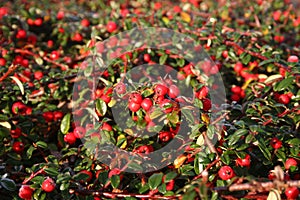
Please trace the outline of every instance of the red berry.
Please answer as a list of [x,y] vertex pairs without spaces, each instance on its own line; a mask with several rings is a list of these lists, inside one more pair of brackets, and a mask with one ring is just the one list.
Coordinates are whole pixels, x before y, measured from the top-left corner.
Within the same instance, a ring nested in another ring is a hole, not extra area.
[[48,48],[52,48],[54,44],[53,40],[48,40],[47,44]]
[[203,86],[203,88],[202,86],[198,93],[198,97],[199,99],[203,99],[203,98],[207,97],[207,96],[209,92],[209,88],[207,86]]
[[121,172],[121,170],[119,168],[115,168],[113,169],[109,172],[108,177],[110,178],[115,175],[119,175]]
[[243,68],[243,64],[240,62],[239,62],[235,64],[234,67],[234,71],[239,75],[241,72]]
[[223,168],[222,166],[218,172],[219,177],[223,180],[228,180],[234,177],[235,175],[234,171],[233,170],[230,166],[223,166]]
[[0,20],[3,16],[7,15],[8,11],[8,8],[6,7],[0,7]]
[[43,22],[43,19],[41,18],[37,18],[34,22],[35,25],[37,26],[41,26]]
[[32,198],[33,190],[33,189],[29,187],[31,186],[26,185],[22,185],[20,189],[19,190],[19,194],[18,194],[20,198],[24,199],[28,199],[27,200]]
[[141,106],[145,111],[149,111],[153,104],[152,100],[149,98],[145,98],[144,100],[143,98],[143,102],[142,100]]
[[297,166],[297,161],[293,158],[288,158],[285,163],[285,169],[289,170],[291,166]]
[[250,161],[251,163],[250,156],[249,154],[245,154],[247,155],[243,158],[237,158],[236,161],[237,165],[244,167],[250,167]]
[[37,80],[41,80],[43,77],[43,72],[41,71],[38,71],[34,72],[34,78]]
[[168,87],[162,84],[157,84],[155,87],[155,93],[159,96],[163,96],[167,94],[169,89]]
[[281,148],[282,144],[282,142],[277,138],[275,137],[271,139],[270,144],[274,149],[278,149]]
[[275,21],[279,21],[282,14],[280,10],[276,10],[278,11],[274,11],[273,14],[273,18]]
[[152,146],[150,145],[142,145],[144,146],[140,146],[133,151],[139,153],[143,153],[147,154],[153,151],[154,150]]
[[18,30],[16,37],[18,39],[22,39],[26,38],[27,34],[25,30],[21,29],[22,30]]
[[175,181],[174,180],[170,180],[167,184],[166,182],[166,190],[168,191],[172,191],[174,189]]
[[0,66],[5,66],[6,64],[6,60],[4,58],[0,58]]
[[299,189],[295,186],[291,187],[290,187],[285,190],[285,194],[288,199],[297,199],[299,195]]
[[228,51],[226,50],[225,49],[222,53],[223,58],[227,58],[228,56]]
[[181,11],[181,7],[176,5],[176,6],[173,7],[174,12],[176,13],[180,13]]
[[112,131],[113,130],[111,125],[106,122],[105,121],[102,125],[101,130],[106,131]]
[[142,102],[142,98],[141,94],[135,92],[131,94],[129,98],[129,102],[132,102],[137,104],[141,104]]
[[59,111],[54,111],[53,114],[53,120],[56,121],[57,121],[63,118],[63,112]]
[[90,23],[88,19],[84,19],[81,21],[81,25],[84,27],[89,27]]
[[242,88],[238,86],[232,86],[231,91],[232,92],[236,94],[240,94],[242,90]]
[[123,83],[121,82],[117,84],[115,88],[117,94],[122,94],[126,93],[126,85]]
[[142,104],[138,104],[133,102],[129,102],[129,103],[128,107],[130,111],[135,112],[136,112],[140,109],[141,105]]
[[51,192],[55,189],[56,185],[53,179],[49,177],[45,179],[42,184],[42,187],[41,187],[43,191],[47,192]]
[[163,131],[159,133],[159,139],[163,142],[168,142],[171,138],[172,140],[172,133],[167,131]]
[[23,152],[25,147],[23,142],[17,141],[13,143],[12,147],[13,151],[14,151],[19,154]]
[[20,128],[17,128],[10,131],[10,133],[11,137],[14,138],[19,138],[21,136],[22,132]]
[[168,99],[165,99],[161,102],[160,106],[163,110],[165,113],[169,113],[173,111],[173,106],[172,101]]
[[289,56],[289,57],[287,61],[290,62],[295,62],[295,63],[299,61],[299,60],[298,56],[294,55],[293,55]]
[[79,126],[74,129],[74,134],[76,138],[83,138],[85,135],[86,131],[83,127]]
[[231,95],[231,100],[234,101],[239,101],[240,100],[240,96],[236,94],[232,94],[234,95]]
[[45,112],[42,114],[42,115],[46,122],[52,122],[54,118],[53,112],[49,111]]
[[203,110],[206,111],[210,110],[212,106],[211,101],[211,100],[207,98],[203,98],[205,99],[202,99],[203,106]]
[[19,102],[15,102],[12,106],[12,110],[13,114],[18,114],[18,113],[22,114],[26,109],[26,105],[21,102],[17,101]]
[[115,22],[111,21],[109,21],[106,26],[106,30],[110,33],[114,32],[117,28],[117,24]]
[[50,57],[52,60],[56,60],[59,59],[60,55],[61,54],[57,51],[52,51],[50,55]]
[[64,12],[63,11],[59,11],[57,14],[56,18],[58,19],[56,20],[60,20],[64,18]]
[[291,98],[290,97],[288,94],[281,94],[278,99],[278,102],[286,105],[287,104],[289,103]]
[[79,33],[75,33],[72,38],[73,41],[80,42],[83,40],[83,36]]
[[143,58],[145,62],[150,62],[151,58],[152,57],[148,54],[144,54]]
[[72,145],[73,144],[76,142],[76,138],[73,132],[71,132],[67,133],[64,137],[64,141],[67,143]]
[[171,85],[169,88],[168,94],[170,96],[168,97],[175,98],[180,94],[180,92],[179,88],[175,85]]

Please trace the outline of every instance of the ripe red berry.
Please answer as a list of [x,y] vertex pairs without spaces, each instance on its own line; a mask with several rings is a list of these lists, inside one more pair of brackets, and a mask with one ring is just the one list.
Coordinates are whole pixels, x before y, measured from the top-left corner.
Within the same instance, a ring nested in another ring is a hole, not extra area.
[[57,121],[63,118],[63,112],[59,111],[54,111],[53,114],[53,120],[56,121]]
[[234,101],[239,101],[240,100],[240,96],[236,94],[232,94],[234,95],[231,95],[231,100]]
[[73,41],[80,42],[83,40],[83,36],[79,33],[75,33],[72,38]]
[[168,113],[172,112],[174,108],[173,109],[173,104],[171,100],[167,99],[165,99],[161,102],[160,106],[163,110],[164,113]]
[[88,19],[84,19],[81,21],[81,25],[84,27],[89,27],[90,23]]
[[45,112],[42,114],[42,115],[46,122],[52,122],[54,118],[53,112],[49,111]]
[[48,177],[43,181],[42,186],[43,187],[41,187],[43,191],[47,192],[51,192],[55,189],[56,185],[53,179],[49,177]]
[[25,30],[21,29],[22,30],[18,30],[16,37],[18,39],[22,39],[26,38],[27,34]]
[[19,141],[17,141],[13,143],[12,147],[13,151],[19,154],[23,152],[25,147],[24,143]]
[[237,158],[236,160],[236,164],[243,167],[250,167],[250,161],[251,163],[250,156],[249,154],[245,154],[247,155],[243,158]]
[[291,166],[297,166],[297,161],[293,158],[288,158],[285,162],[285,169],[289,170]]
[[56,60],[59,59],[60,55],[61,54],[57,51],[52,51],[50,55],[50,57],[52,60]]
[[4,58],[0,58],[0,66],[5,66],[6,64],[6,60]]
[[299,61],[299,60],[298,56],[294,55],[293,55],[289,56],[289,57],[287,61],[290,62],[295,62],[295,63]]
[[106,122],[105,121],[102,125],[101,130],[106,131],[112,131],[113,130],[111,125]]
[[64,141],[67,143],[72,145],[73,144],[76,142],[76,138],[73,132],[71,132],[67,133],[64,137]]
[[141,105],[142,104],[138,104],[133,102],[129,102],[128,107],[130,111],[135,112],[136,112],[140,109]]
[[166,182],[166,190],[168,191],[172,191],[174,189],[175,181],[174,180],[170,180],[167,184]]
[[136,92],[135,92],[131,94],[130,93],[129,102],[130,102],[138,104],[141,104],[142,102],[142,98],[141,94],[140,94]]
[[236,94],[240,94],[242,90],[242,88],[238,86],[232,86],[231,91],[232,92]]
[[171,85],[169,88],[168,94],[170,96],[168,97],[175,98],[180,94],[180,92],[179,88],[175,85]]
[[150,62],[151,58],[152,57],[148,54],[144,54],[143,58],[145,62]]
[[79,139],[84,137],[86,132],[85,128],[84,128],[80,126],[76,127],[74,130],[74,134],[76,138],[80,138]]
[[278,99],[278,102],[286,105],[287,104],[289,103],[291,99],[289,95],[287,94],[281,94]]
[[243,68],[243,64],[240,62],[239,62],[235,64],[234,66],[234,70],[239,76]]
[[143,98],[143,102],[142,100],[141,106],[145,111],[149,111],[153,104],[152,100],[149,98],[145,98],[144,100]]
[[203,98],[207,97],[207,96],[209,92],[209,88],[207,86],[203,86],[203,88],[202,86],[198,92],[198,97],[199,99],[203,99]]
[[126,85],[123,83],[121,82],[117,84],[115,88],[117,94],[122,94],[126,93]]
[[282,144],[282,142],[277,138],[275,137],[271,139],[270,144],[274,149],[278,149],[281,148]]
[[168,87],[162,84],[158,84],[154,87],[156,88],[154,89],[156,94],[159,96],[163,96],[167,94],[169,89]]
[[20,198],[24,199],[28,199],[27,200],[32,198],[33,190],[29,185],[22,185],[20,189],[19,190],[19,194],[18,194]]
[[211,101],[211,100],[207,98],[203,98],[205,99],[202,99],[203,106],[203,110],[206,111],[210,110],[212,106]]
[[12,129],[10,132],[11,137],[14,138],[19,138],[21,136],[22,132],[20,128],[15,128],[17,129]]
[[106,26],[106,30],[110,33],[114,32],[117,28],[117,24],[115,22],[111,21],[109,21]]
[[60,20],[64,18],[64,12],[63,11],[59,11],[57,14],[56,18],[58,19],[56,20]]
[[235,175],[234,171],[233,170],[230,166],[223,166],[223,168],[222,166],[218,172],[219,177],[223,180],[228,180],[234,177]]
[[14,114],[18,114],[18,113],[22,114],[24,113],[26,109],[26,105],[19,101],[17,102],[15,102],[12,106],[12,113]]
[[273,14],[273,18],[275,21],[279,21],[282,14],[280,10],[276,10],[278,11],[274,11]]
[[285,190],[285,194],[288,199],[297,199],[299,195],[299,189],[295,186],[291,187],[290,187]]
[[38,18],[34,21],[34,25],[39,26],[41,26],[43,22],[43,19],[42,18]]
[[172,140],[172,133],[167,131],[162,131],[159,133],[159,137],[160,141],[164,142],[168,142],[171,138]]
[[38,71],[34,72],[34,78],[37,80],[41,80],[43,77],[43,72],[41,71]]
[[154,150],[152,146],[150,145],[142,145],[144,146],[140,146],[134,150],[134,152],[139,153],[143,153],[147,154],[153,151]]
[[110,178],[115,175],[119,175],[121,172],[121,170],[119,168],[115,168],[113,169],[109,172],[108,177]]

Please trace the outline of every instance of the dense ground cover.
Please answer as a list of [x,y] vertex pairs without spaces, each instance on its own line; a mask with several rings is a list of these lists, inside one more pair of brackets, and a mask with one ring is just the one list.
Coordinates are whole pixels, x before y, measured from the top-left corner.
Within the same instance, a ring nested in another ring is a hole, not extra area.
[[35,1],[18,0],[0,3],[0,87],[0,142],[0,195],[3,199],[205,199],[299,199],[300,176],[299,172],[300,152],[299,66],[300,18],[298,3],[292,0],[220,1],[192,0],[149,2],[141,0],[131,1]]

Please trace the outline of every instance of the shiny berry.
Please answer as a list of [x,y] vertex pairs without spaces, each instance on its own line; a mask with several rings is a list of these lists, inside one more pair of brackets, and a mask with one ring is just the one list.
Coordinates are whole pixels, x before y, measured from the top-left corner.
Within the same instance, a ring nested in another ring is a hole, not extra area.
[[223,180],[228,180],[234,177],[235,175],[234,171],[233,170],[230,166],[223,166],[223,168],[222,166],[218,172],[219,177]]
[[30,199],[32,198],[33,190],[30,186],[26,185],[22,185],[20,189],[19,190],[19,194],[18,194],[20,198],[25,199]]
[[296,168],[297,164],[297,161],[293,158],[288,158],[285,162],[285,169],[288,170],[291,168],[289,167],[295,166]]
[[141,106],[145,111],[149,111],[153,104],[152,100],[149,98],[145,98],[144,100],[143,98],[143,102],[142,100]]
[[24,143],[19,141],[17,141],[13,143],[12,147],[13,151],[19,154],[23,152],[25,147]]
[[270,144],[274,149],[278,149],[281,148],[282,144],[282,142],[277,138],[275,137],[271,139]]
[[110,33],[114,32],[117,28],[117,24],[115,22],[111,21],[109,22],[108,22],[106,26],[106,30]]
[[53,179],[49,177],[45,179],[42,184],[42,187],[41,187],[43,191],[47,192],[51,192],[55,189],[56,185]]
[[297,199],[297,198],[299,195],[299,189],[295,186],[291,187],[290,187],[285,190],[285,194],[288,199]]

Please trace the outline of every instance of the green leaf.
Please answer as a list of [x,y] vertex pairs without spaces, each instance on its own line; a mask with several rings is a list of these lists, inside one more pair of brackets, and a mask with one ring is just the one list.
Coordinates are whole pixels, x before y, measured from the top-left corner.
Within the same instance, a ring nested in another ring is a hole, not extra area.
[[235,144],[240,140],[241,136],[242,136],[248,133],[248,130],[244,129],[238,129],[238,130],[234,132],[234,134],[230,136],[228,143],[231,147],[233,145]]
[[115,175],[111,177],[111,184],[113,188],[117,188],[119,186],[120,182],[120,177],[117,175]]
[[16,189],[16,185],[14,181],[10,179],[6,178],[2,178],[0,181],[1,186],[7,190],[10,191],[15,191]]
[[96,102],[96,108],[97,112],[103,116],[106,114],[107,110],[107,106],[105,102],[101,99],[97,99]]
[[55,168],[45,168],[44,170],[48,175],[53,176],[57,176],[59,173],[57,169]]
[[150,188],[151,189],[153,189],[151,190],[155,189],[161,184],[163,175],[162,173],[156,173],[154,174],[150,177],[148,181]]
[[267,147],[263,138],[259,138],[258,141],[258,145],[261,151],[264,155],[267,160],[271,161],[271,154]]
[[158,187],[158,191],[163,194],[167,193],[166,192],[166,184],[164,183]]
[[71,114],[69,113],[65,115],[61,122],[60,129],[63,134],[67,134],[69,130],[70,126],[70,124]]
[[83,173],[78,173],[74,175],[73,178],[76,182],[77,181],[87,180],[91,177],[87,174]]
[[296,77],[289,77],[275,84],[274,89],[276,91],[281,91],[285,89],[290,86],[293,82],[295,78]]
[[30,159],[34,150],[37,149],[33,146],[30,146],[27,151],[26,153],[28,158]]
[[165,54],[161,56],[159,60],[159,64],[161,65],[165,64],[166,60],[167,60],[168,56],[169,55]]
[[172,172],[167,173],[164,180],[165,183],[170,182],[168,181],[172,180],[177,177],[177,173],[172,171]]
[[148,183],[147,183],[139,189],[139,193],[142,194],[149,190],[150,188]]
[[37,146],[43,148],[47,148],[48,145],[46,145],[48,144],[42,141],[38,141],[36,144]]
[[260,62],[258,66],[260,66],[271,63],[275,62],[275,59],[267,59],[269,60],[265,60],[261,62]]
[[242,59],[242,63],[245,65],[247,65],[251,59],[251,56],[252,55],[248,54]]

